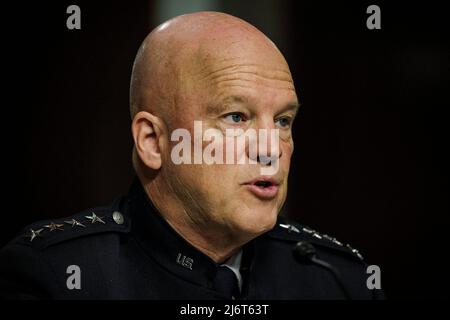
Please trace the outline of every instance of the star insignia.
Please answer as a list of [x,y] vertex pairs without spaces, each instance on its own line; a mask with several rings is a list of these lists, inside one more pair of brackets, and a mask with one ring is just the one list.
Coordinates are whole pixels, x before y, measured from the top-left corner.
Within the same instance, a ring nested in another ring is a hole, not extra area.
[[91,220],[92,225],[93,224],[97,222],[104,224],[106,224],[102,219],[104,218],[102,217],[97,216],[93,211],[91,216],[84,216],[88,219]]
[[64,225],[62,224],[56,224],[52,222],[48,225],[44,225],[44,228],[48,228],[50,231],[51,232],[57,230],[61,230],[62,232]]
[[364,260],[363,256],[360,254],[358,250],[353,248],[348,244],[346,244],[346,247],[361,260]]
[[73,227],[77,226],[81,227],[85,227],[85,225],[78,221],[74,219],[70,219],[72,220],[64,221],[64,222],[72,226]]
[[42,228],[37,230],[30,229],[30,235],[27,236],[30,237],[30,242],[31,242],[37,237],[41,237],[40,233],[45,229]]
[[319,234],[315,232],[311,235],[314,237],[319,238],[317,239],[322,239],[322,236]]
[[305,227],[303,227],[302,230],[307,233],[309,234],[313,234],[317,232],[316,231],[312,229]]
[[289,224],[279,224],[279,226],[288,230],[288,232],[293,232],[291,231],[298,233],[300,233],[300,230],[294,226]]

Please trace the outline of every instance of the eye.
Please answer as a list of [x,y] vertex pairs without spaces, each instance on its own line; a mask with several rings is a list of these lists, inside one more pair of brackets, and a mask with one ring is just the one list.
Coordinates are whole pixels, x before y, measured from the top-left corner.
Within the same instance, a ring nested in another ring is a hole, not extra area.
[[245,121],[245,116],[239,113],[232,113],[225,116],[225,119],[230,122],[233,123],[237,124],[243,122],[241,121]]
[[280,127],[285,128],[286,128],[290,126],[292,119],[289,117],[283,117],[278,119],[274,122],[277,123]]

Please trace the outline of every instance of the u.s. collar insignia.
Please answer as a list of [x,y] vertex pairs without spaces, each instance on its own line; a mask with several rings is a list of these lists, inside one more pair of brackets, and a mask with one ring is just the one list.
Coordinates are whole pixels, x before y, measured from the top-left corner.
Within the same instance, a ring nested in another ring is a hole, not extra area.
[[192,270],[193,265],[194,261],[192,258],[186,256],[181,254],[182,253],[178,253],[176,261],[176,263],[188,269]]

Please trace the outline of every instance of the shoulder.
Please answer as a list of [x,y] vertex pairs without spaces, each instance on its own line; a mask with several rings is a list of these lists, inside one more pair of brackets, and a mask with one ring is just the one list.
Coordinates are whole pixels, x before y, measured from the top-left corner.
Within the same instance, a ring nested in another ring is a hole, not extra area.
[[[115,200],[110,206],[92,208],[64,218],[39,221],[31,224],[22,230],[17,237],[0,250],[0,297],[5,298],[21,299],[48,298],[66,293],[65,287],[60,284],[66,284],[67,269],[74,264],[93,275],[89,280],[90,286],[101,286],[98,281],[100,272],[104,266],[115,265],[123,235],[129,232],[131,223],[127,217],[120,211]],[[82,293],[90,294],[88,289]]]
[[71,244],[96,238],[109,233],[125,233],[129,232],[130,226],[130,222],[114,204],[108,206],[91,208],[67,217],[54,219],[44,220],[32,223],[23,229],[6,247],[27,247],[34,250],[43,251],[50,247],[61,245]]
[[[265,234],[263,242],[258,247],[260,260],[265,262],[268,266],[263,269],[267,272],[272,272],[272,276],[277,278],[278,283],[283,286],[283,294],[294,297],[314,297],[318,299],[337,299],[344,298],[341,286],[348,290],[351,298],[360,299],[377,299],[381,297],[378,292],[369,289],[367,285],[368,274],[367,269],[368,265],[359,251],[352,246],[334,237],[320,232],[310,227],[280,217],[273,229]],[[301,287],[309,287],[308,295],[302,295]],[[277,270],[276,273],[270,270]]]
[[280,217],[277,222],[277,223],[273,229],[267,233],[268,237],[276,241],[280,241],[286,243],[286,245],[292,246],[301,241],[305,241],[310,243],[320,252],[324,252],[341,256],[359,262],[363,262],[364,259],[361,253],[351,245],[341,241],[332,236],[320,232],[310,227],[298,223],[292,220]]

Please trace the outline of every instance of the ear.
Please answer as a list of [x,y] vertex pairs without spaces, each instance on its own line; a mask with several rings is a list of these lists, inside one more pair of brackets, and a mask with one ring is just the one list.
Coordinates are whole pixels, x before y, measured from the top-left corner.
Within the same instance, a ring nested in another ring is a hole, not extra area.
[[132,123],[132,133],[135,144],[136,151],[139,157],[144,164],[151,169],[156,170],[160,169],[162,164],[162,160],[161,147],[163,146],[162,139],[164,132],[164,128],[162,120],[148,112],[142,111],[136,114]]

